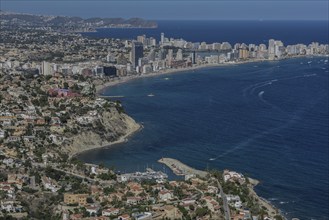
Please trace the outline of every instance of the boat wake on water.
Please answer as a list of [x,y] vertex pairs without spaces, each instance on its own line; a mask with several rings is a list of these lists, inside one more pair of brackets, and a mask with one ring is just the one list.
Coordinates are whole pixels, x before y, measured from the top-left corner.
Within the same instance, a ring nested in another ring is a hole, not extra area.
[[245,147],[250,145],[251,143],[260,138],[262,138],[270,134],[274,133],[291,126],[301,119],[301,115],[304,113],[305,109],[302,109],[293,114],[293,115],[287,122],[279,126],[266,130],[254,135],[251,137],[239,143],[232,148],[217,156],[218,157],[209,158],[209,161],[214,161],[220,158],[232,153]]
[[278,79],[276,79],[260,82],[249,86],[244,89],[243,90],[243,95],[245,98],[249,90],[249,95],[252,95],[255,91],[256,90],[263,87],[271,85],[275,82],[283,81],[286,80],[290,80],[300,78],[305,78],[313,76],[315,76],[318,74],[304,74],[306,75],[290,77]]
[[263,96],[265,92],[266,91],[262,91],[258,93],[258,96],[261,101],[265,104],[273,108],[274,109],[278,110],[279,111],[284,114],[289,116],[290,114],[283,110],[279,107],[278,106],[271,103],[267,101],[263,98]]
[[250,86],[249,86],[243,90],[243,95],[245,98],[249,90],[252,90],[248,93],[251,94],[256,90],[254,89],[260,88],[265,86],[270,85],[274,82],[278,81],[278,79],[272,79],[274,80],[270,80],[257,83]]
[[[301,119],[303,115],[309,109],[300,109],[294,113],[293,114],[287,122],[279,126],[266,130],[254,135],[251,137],[239,143],[232,148],[219,155],[216,157],[209,158],[209,161],[214,161],[220,158],[232,153],[245,147],[248,146],[254,141],[260,138],[262,138],[268,135],[279,131],[283,129],[287,128],[296,123]],[[319,97],[315,100],[315,102],[308,108],[313,108],[313,106],[317,104],[323,98]]]
[[264,93],[264,91],[260,91],[262,92],[259,92],[258,96],[262,99],[262,97]]
[[272,80],[270,81],[269,81],[258,86],[252,88],[252,91],[251,89],[250,94],[253,94],[254,93],[256,89],[264,87],[270,85],[272,85],[273,82],[276,82]]

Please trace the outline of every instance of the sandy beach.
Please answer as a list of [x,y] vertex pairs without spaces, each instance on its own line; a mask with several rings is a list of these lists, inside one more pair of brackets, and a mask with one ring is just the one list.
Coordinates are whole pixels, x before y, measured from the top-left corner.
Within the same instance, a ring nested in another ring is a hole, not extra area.
[[131,75],[110,79],[112,80],[104,83],[105,84],[97,85],[96,88],[96,92],[98,95],[102,95],[102,94],[106,88],[116,85],[129,82],[130,81],[135,79],[151,77],[178,73],[192,71],[200,69],[217,67],[230,66],[245,64],[250,63],[254,63],[267,61],[270,62],[275,62],[286,59],[293,59],[297,58],[306,57],[307,56],[303,56],[299,55],[300,56],[293,56],[274,60],[262,59],[248,60],[236,62],[230,62],[215,64],[207,64],[199,65],[191,67],[174,69],[167,69],[161,70],[157,72],[153,72],[145,74]]
[[157,72],[153,72],[145,74],[131,75],[123,77],[118,77],[111,80],[101,85],[97,85],[96,87],[96,91],[98,95],[102,95],[103,91],[107,88],[116,85],[129,82],[130,81],[135,79],[151,77],[178,73],[192,71],[199,69],[216,67],[229,66],[243,64],[257,62],[261,62],[265,60],[248,60],[250,61],[235,62],[216,64],[207,64],[190,67],[185,68],[173,69],[169,69],[161,70]]

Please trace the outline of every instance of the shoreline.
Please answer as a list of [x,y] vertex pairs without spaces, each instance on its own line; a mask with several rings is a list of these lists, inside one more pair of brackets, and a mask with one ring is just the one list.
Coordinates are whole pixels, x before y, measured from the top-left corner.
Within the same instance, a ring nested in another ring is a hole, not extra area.
[[77,33],[82,35],[85,34],[92,33],[96,33],[99,31],[97,30],[108,29],[155,29],[159,27],[155,26],[157,27],[143,27],[137,26],[135,27],[98,27],[93,29],[89,31],[75,31],[72,33]]
[[[199,170],[191,167],[187,165],[176,159],[170,158],[162,158],[157,161],[157,162],[166,165],[167,167],[171,169],[176,176],[186,176],[192,175],[199,176],[205,178],[209,173],[206,171]],[[248,177],[250,183],[247,186],[250,191],[250,196],[251,196],[255,199],[256,199],[260,206],[264,206],[268,210],[269,216],[273,218],[278,214],[285,218],[282,211],[276,207],[270,202],[257,194],[254,188],[259,184],[259,180]]]
[[[148,74],[131,75],[123,77],[119,77],[105,83],[96,86],[96,94],[98,97],[102,97],[106,98],[106,96],[102,96],[105,89],[137,79],[160,76],[165,76],[171,74],[186,72],[200,69],[204,69],[218,67],[231,66],[252,63],[271,62],[275,62],[292,59],[306,58],[323,57],[328,58],[327,55],[312,56],[308,56],[300,56],[288,57],[276,60],[269,60],[265,59],[259,60],[251,60],[239,62],[232,63],[210,64],[200,65],[191,67],[176,69],[169,69],[163,70],[156,72],[152,72]],[[259,180],[249,178],[251,184],[247,187],[250,189],[250,193],[254,198],[258,200],[259,204],[267,208],[269,215],[273,217],[278,213],[286,219],[282,211],[269,201],[262,197],[257,194],[254,188],[259,184]],[[80,154],[87,151],[101,148],[105,148],[128,141],[127,138],[142,129],[142,125],[140,128],[134,131],[119,138],[118,140],[103,146],[92,148],[78,153],[73,155],[72,157],[75,157]],[[170,168],[170,163],[169,165],[165,163],[159,159],[158,163],[162,163],[166,165]],[[194,170],[199,171],[190,167],[188,167]],[[174,172],[175,176],[177,174]]]
[[114,78],[114,80],[106,82],[104,84],[96,86],[96,93],[98,96],[102,96],[102,92],[107,88],[117,85],[129,82],[129,81],[137,79],[152,77],[170,74],[180,73],[202,69],[212,68],[216,67],[231,66],[245,64],[250,63],[254,63],[268,61],[266,60],[253,60],[249,61],[244,61],[235,63],[231,63],[211,64],[207,64],[189,67],[183,68],[173,69],[169,69],[161,70],[157,72],[153,72],[146,74],[130,75],[123,77]]
[[162,158],[157,161],[157,162],[165,165],[172,170],[175,175],[178,176],[194,175],[199,176],[205,178],[208,173],[208,172],[200,170],[195,169],[185,164],[178,160],[171,158]]
[[276,212],[278,213],[286,219],[286,218],[281,210],[278,208],[268,200],[260,196],[256,193],[255,188],[260,182],[259,180],[248,177],[250,183],[248,186],[250,193],[253,197],[257,199],[260,205],[266,207],[271,217],[274,217]]
[[[152,72],[147,74],[131,75],[127,75],[129,76],[115,78],[112,80],[99,85],[95,86],[96,90],[96,97],[106,98],[111,96],[103,96],[103,92],[108,88],[118,85],[122,84],[127,83],[133,80],[146,78],[160,76],[165,76],[171,74],[182,73],[202,69],[230,66],[246,64],[250,63],[269,62],[275,62],[290,59],[306,58],[309,57],[311,58],[316,57],[329,57],[326,55],[310,56],[304,55],[302,56],[297,56],[282,58],[283,59],[271,60],[265,59],[249,60],[237,62],[231,62],[215,64],[207,64],[189,67],[176,69],[167,69],[161,70],[157,72]],[[130,131],[126,134],[122,136],[117,140],[113,142],[109,142],[100,146],[91,147],[90,149],[82,150],[76,153],[72,154],[69,158],[75,157],[84,152],[96,149],[105,148],[111,147],[111,146],[124,143],[128,141],[128,137],[131,136],[141,130],[143,127],[142,125],[136,122],[139,125],[137,129]],[[259,183],[257,182],[255,186]]]
[[306,55],[301,55],[303,56],[297,56],[287,57],[279,59],[273,60],[264,59],[250,60],[235,62],[230,62],[214,64],[206,64],[189,67],[184,68],[172,69],[168,69],[160,70],[156,72],[151,72],[146,74],[130,75],[122,77],[113,78],[112,80],[96,86],[96,95],[98,96],[102,96],[105,89],[112,87],[117,85],[126,83],[136,79],[148,78],[149,77],[164,76],[166,75],[191,71],[202,69],[230,66],[247,64],[249,63],[270,62],[276,62],[291,59],[319,57],[329,57],[325,55],[310,56]]
[[125,135],[121,136],[116,140],[112,142],[107,142],[101,145],[93,145],[92,147],[88,147],[88,149],[84,149],[80,150],[79,151],[74,153],[69,156],[69,159],[76,157],[77,157],[81,154],[97,149],[101,149],[104,148],[104,149],[112,147],[115,145],[121,144],[127,142],[129,138],[138,132],[143,129],[143,126],[140,124],[136,122],[136,126],[137,124],[138,126],[131,128]]

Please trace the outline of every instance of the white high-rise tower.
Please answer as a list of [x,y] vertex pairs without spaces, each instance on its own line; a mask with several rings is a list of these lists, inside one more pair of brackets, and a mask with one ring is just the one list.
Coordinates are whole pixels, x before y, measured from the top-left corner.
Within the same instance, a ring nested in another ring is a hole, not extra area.
[[164,33],[161,33],[161,45],[165,44],[164,43],[164,37],[165,39]]

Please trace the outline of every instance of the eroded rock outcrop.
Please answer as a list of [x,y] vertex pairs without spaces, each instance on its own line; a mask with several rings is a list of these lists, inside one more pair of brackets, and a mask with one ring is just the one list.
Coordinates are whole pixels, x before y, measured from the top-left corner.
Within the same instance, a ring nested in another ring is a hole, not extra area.
[[75,155],[84,151],[98,148],[118,143],[124,142],[128,136],[139,130],[141,126],[133,119],[125,113],[121,112],[116,108],[113,107],[101,113],[100,117],[93,124],[93,129],[85,129],[80,132],[72,137],[69,137],[68,143],[64,145],[63,150],[69,152],[67,153],[71,156]]

